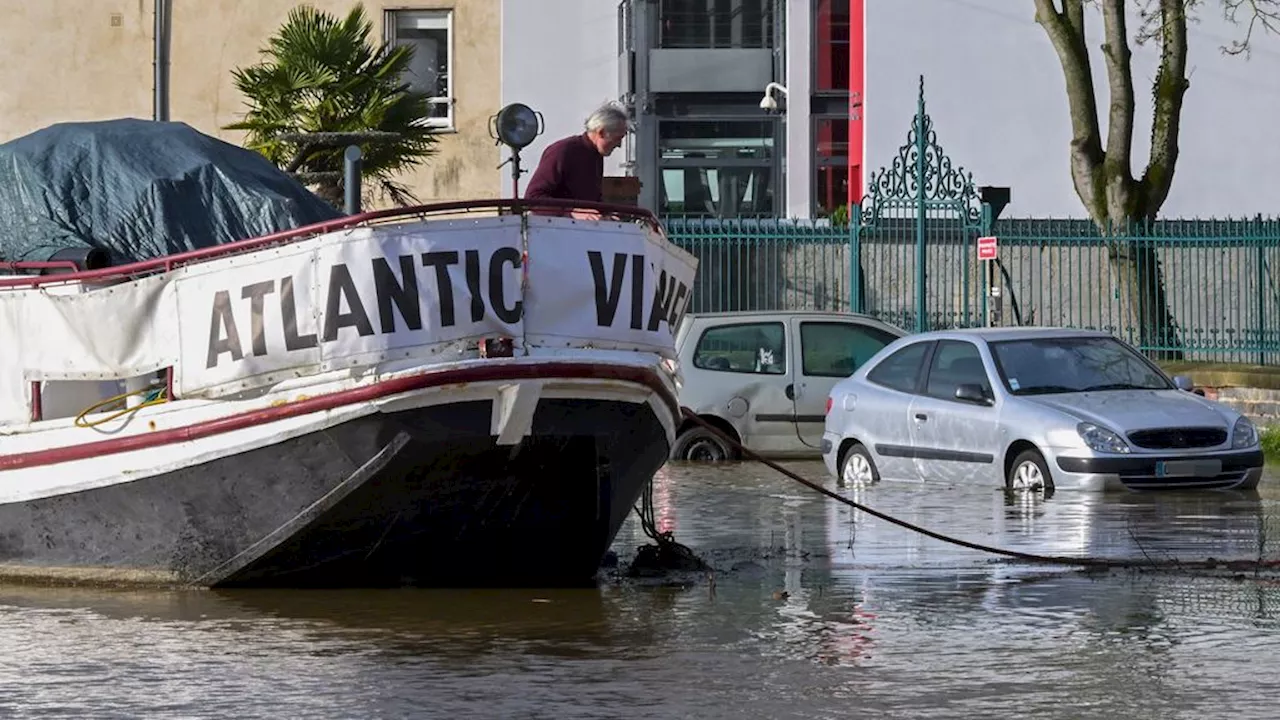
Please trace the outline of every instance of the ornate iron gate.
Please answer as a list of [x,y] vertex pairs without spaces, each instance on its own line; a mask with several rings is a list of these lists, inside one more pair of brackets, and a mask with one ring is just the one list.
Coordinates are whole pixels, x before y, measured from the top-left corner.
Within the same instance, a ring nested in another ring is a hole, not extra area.
[[891,164],[870,175],[867,193],[851,218],[851,284],[853,309],[913,331],[982,325],[986,316],[985,263],[977,259],[976,240],[992,224],[990,208],[981,202],[971,174],[954,165],[937,142],[932,122],[925,110],[923,80],[921,76],[917,110],[907,140]]

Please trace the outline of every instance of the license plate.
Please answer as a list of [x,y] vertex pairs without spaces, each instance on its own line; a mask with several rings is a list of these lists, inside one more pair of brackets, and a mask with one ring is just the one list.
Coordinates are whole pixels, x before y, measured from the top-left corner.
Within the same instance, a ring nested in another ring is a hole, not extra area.
[[1208,477],[1215,476],[1221,473],[1221,460],[1180,460],[1178,461],[1161,461],[1156,463],[1155,472],[1156,477]]

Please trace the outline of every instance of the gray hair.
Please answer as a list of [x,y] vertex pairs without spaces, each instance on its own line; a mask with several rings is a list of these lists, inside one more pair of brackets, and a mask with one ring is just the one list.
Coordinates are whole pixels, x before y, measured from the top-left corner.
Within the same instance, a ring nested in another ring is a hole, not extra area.
[[629,130],[629,120],[627,112],[619,103],[610,102],[601,106],[592,112],[585,121],[585,127],[588,132],[605,131],[612,135],[623,134]]

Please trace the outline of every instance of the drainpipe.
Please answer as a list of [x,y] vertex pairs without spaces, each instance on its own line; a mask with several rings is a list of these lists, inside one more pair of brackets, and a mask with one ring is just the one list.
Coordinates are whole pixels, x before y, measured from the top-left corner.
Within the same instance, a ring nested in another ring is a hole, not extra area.
[[171,28],[171,0],[154,0],[154,98],[153,119],[157,121],[169,121],[169,59]]

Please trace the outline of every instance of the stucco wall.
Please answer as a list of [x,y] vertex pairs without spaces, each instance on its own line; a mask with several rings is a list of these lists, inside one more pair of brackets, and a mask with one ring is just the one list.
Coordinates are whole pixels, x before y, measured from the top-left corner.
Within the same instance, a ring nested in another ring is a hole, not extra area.
[[[502,0],[501,17],[503,58],[501,92],[502,104],[521,102],[542,113],[545,121],[545,132],[522,152],[522,162],[530,174],[535,169],[542,152],[549,143],[569,135],[582,132],[584,119],[595,107],[618,97],[617,2],[601,0]],[[620,175],[625,153],[621,147],[605,160],[605,175]],[[504,168],[502,195],[510,195],[509,169]],[[529,176],[524,175],[521,185],[522,195]]]
[[[9,140],[57,122],[153,116],[153,1],[145,0],[0,0],[0,127],[0,141]],[[364,6],[379,41],[383,35],[383,8],[454,9],[454,60],[455,132],[442,133],[437,156],[403,179],[423,201],[492,197],[498,193],[500,176],[495,170],[499,155],[488,133],[488,118],[498,110],[500,81],[499,0],[365,0]],[[244,110],[242,97],[234,87],[230,69],[257,62],[259,50],[283,22],[296,0],[206,0],[199,2],[176,0],[173,11],[170,80],[170,119],[238,144],[243,134],[220,128],[239,119]],[[310,0],[310,5],[342,16],[355,4],[350,0]]]

